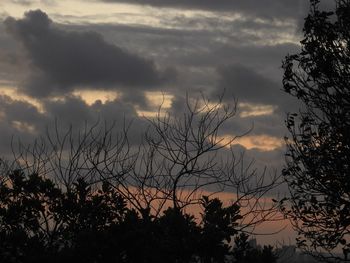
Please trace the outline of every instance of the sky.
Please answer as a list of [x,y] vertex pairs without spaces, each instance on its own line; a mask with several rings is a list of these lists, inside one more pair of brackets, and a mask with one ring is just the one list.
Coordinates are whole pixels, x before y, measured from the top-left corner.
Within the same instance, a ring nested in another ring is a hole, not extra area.
[[[71,123],[77,128],[99,117],[108,121],[153,116],[162,102],[165,109],[177,113],[182,111],[181,106],[187,94],[194,98],[203,95],[214,102],[224,92],[224,101],[233,104],[236,98],[238,102],[238,113],[234,120],[221,134],[227,138],[253,130],[235,143],[258,160],[280,169],[282,158],[275,157],[284,153],[283,137],[287,133],[283,123],[287,112],[297,109],[297,102],[283,92],[281,83],[283,72],[281,68],[283,58],[289,53],[296,53],[299,49],[302,23],[308,8],[306,1],[286,0],[220,0],[216,1],[206,0],[174,1],[147,0],[143,1],[95,0],[82,1],[70,0],[3,0],[0,4],[0,109],[1,155],[6,156],[10,151],[9,138],[13,136],[26,143],[39,136],[56,120],[63,125]],[[142,121],[134,121],[134,130],[138,131]]]
[[222,93],[224,102],[234,104],[238,100],[238,112],[234,119],[227,124],[221,134],[222,138],[231,138],[249,131],[247,135],[235,141],[235,148],[246,153],[247,158],[255,158],[256,164],[278,172],[283,168],[285,148],[283,137],[288,134],[284,122],[287,113],[298,110],[299,103],[283,91],[282,82],[283,71],[281,67],[285,55],[299,52],[303,21],[308,11],[308,1],[302,0],[99,0],[0,0],[0,156],[7,158],[11,155],[11,139],[20,139],[22,143],[28,144],[46,132],[47,128],[58,122],[63,131],[71,124],[77,129],[83,128],[86,122],[93,123],[97,120],[120,123],[125,119],[134,121],[130,129],[131,137],[136,137],[145,126],[144,117],[152,118],[162,102],[164,110],[180,115],[187,96],[194,98],[204,96],[214,102]]

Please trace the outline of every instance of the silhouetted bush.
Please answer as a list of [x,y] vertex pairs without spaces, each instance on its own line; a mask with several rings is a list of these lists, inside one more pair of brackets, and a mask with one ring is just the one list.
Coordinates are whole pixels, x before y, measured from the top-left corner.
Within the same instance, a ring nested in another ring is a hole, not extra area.
[[[159,217],[155,217],[147,211],[142,215],[130,208],[124,198],[119,195],[109,184],[103,183],[93,189],[83,179],[79,178],[72,188],[64,191],[51,179],[41,177],[35,174],[26,175],[21,170],[16,170],[3,180],[0,186],[0,235],[1,239],[0,252],[1,262],[83,262],[195,262],[226,262],[235,258],[235,262],[273,262],[272,251],[269,247],[262,250],[253,249],[238,242],[233,250],[230,244],[231,238],[237,234],[237,220],[241,218],[239,207],[235,204],[225,207],[219,199],[213,199],[203,196],[202,201],[203,212],[199,220],[195,220],[194,216],[172,207],[168,208]],[[246,249],[242,258],[237,252],[241,248]],[[247,241],[248,236],[244,236],[243,243]]]

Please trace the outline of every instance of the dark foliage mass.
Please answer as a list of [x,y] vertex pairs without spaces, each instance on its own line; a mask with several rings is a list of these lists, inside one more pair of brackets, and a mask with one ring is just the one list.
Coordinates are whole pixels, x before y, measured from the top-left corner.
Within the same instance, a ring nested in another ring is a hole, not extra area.
[[344,0],[336,0],[336,11],[321,11],[319,0],[312,0],[310,12],[305,21],[304,30],[304,38],[301,42],[302,50],[300,54],[287,56],[284,62],[284,90],[303,102],[303,107],[299,113],[290,114],[286,123],[291,135],[287,142],[288,149],[287,156],[287,165],[283,173],[290,189],[291,196],[283,210],[292,220],[295,227],[299,234],[298,245],[302,248],[313,252],[322,250],[331,253],[338,247],[342,248],[346,260],[350,247],[350,180],[350,77],[350,1]]
[[[199,220],[177,208],[167,208],[160,217],[154,217],[147,211],[141,216],[136,210],[129,208],[126,200],[113,189],[108,183],[102,183],[99,188],[92,189],[83,179],[79,179],[69,191],[63,191],[53,180],[41,177],[36,174],[25,174],[17,169],[8,175],[7,179],[0,184],[0,241],[0,262],[185,262],[275,262],[276,258],[272,247],[264,247],[263,250],[250,247],[245,234],[237,235],[236,225],[240,215],[240,208],[235,204],[225,207],[219,199],[213,199],[203,196],[201,205],[203,211]],[[234,249],[230,244],[231,236],[236,236]]]

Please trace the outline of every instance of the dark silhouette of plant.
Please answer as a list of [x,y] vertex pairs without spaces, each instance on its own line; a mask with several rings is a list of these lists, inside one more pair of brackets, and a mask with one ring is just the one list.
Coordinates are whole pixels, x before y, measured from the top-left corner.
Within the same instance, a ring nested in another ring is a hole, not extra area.
[[60,187],[69,192],[80,177],[91,186],[104,182],[109,185],[121,196],[125,199],[129,206],[136,210],[141,217],[151,214],[156,217],[170,206],[181,210],[201,204],[203,195],[214,195],[223,191],[231,192],[236,205],[242,207],[239,228],[246,231],[263,222],[276,219],[277,206],[265,201],[264,196],[280,184],[280,176],[275,174],[268,175],[265,170],[259,174],[252,166],[251,162],[244,162],[244,156],[235,154],[230,145],[238,136],[229,140],[222,139],[221,129],[224,124],[234,118],[237,106],[224,104],[220,101],[213,103],[204,99],[192,102],[188,98],[183,115],[179,116],[172,113],[158,114],[155,118],[147,120],[149,127],[143,135],[141,143],[137,145],[131,145],[128,136],[128,126],[118,127],[106,125],[102,127],[97,124],[84,130],[76,132],[72,128],[62,135],[57,125],[55,130],[47,133],[45,137],[39,139],[31,145],[19,145],[18,149],[14,149],[15,165],[29,174],[35,173],[44,177],[49,177],[60,183]]
[[107,185],[103,185],[101,190],[93,192],[83,179],[79,179],[70,191],[64,192],[51,180],[34,174],[26,175],[21,170],[15,170],[0,184],[0,235],[1,239],[0,254],[4,261],[26,262],[52,260],[59,254],[68,254],[71,249],[77,249],[82,241],[81,237],[93,233],[102,233],[111,227],[124,221],[124,217],[127,210],[125,200]]
[[278,257],[276,252],[272,246],[263,246],[263,248],[259,247],[252,247],[249,242],[249,237],[246,233],[241,233],[234,238],[234,245],[232,251],[233,258],[232,262],[239,263],[249,263],[253,262],[260,263],[272,263],[277,262]]
[[65,260],[71,262],[75,261],[84,262],[189,262],[226,262],[231,253],[231,248],[229,244],[231,237],[237,234],[237,220],[240,219],[239,208],[235,203],[225,208],[219,199],[210,199],[204,195],[202,201],[203,213],[200,220],[196,221],[193,215],[185,213],[177,208],[169,208],[163,212],[161,216],[155,217],[150,214],[141,216],[135,210],[128,208],[126,201],[111,187],[105,183],[93,191],[89,185],[83,179],[79,178],[70,191],[64,192],[50,179],[46,179],[36,175],[26,175],[18,170],[8,176],[8,180],[2,183],[0,189],[1,196],[0,211],[0,235],[1,239],[0,256],[2,262],[61,262]]
[[[15,162],[1,174],[0,197],[0,260],[7,262],[114,262],[204,262],[225,262],[231,254],[231,238],[242,231],[249,232],[257,225],[268,220],[275,220],[276,205],[268,205],[264,200],[264,195],[279,184],[278,176],[267,177],[265,171],[260,175],[243,165],[242,156],[237,158],[229,147],[232,141],[224,142],[220,137],[220,129],[224,123],[234,117],[236,108],[220,103],[212,104],[205,100],[195,102],[193,106],[187,101],[187,111],[181,118],[170,114],[160,115],[148,121],[150,126],[140,145],[130,145],[127,127],[120,133],[115,133],[114,127],[95,127],[76,133],[71,129],[61,136],[58,127],[53,133],[29,146],[20,145],[19,151],[15,151]],[[211,195],[225,190],[233,192],[231,205],[225,207],[221,201]],[[186,211],[196,206],[204,211],[197,218]]]
[[202,253],[201,256],[204,260],[204,263],[211,262],[225,262],[225,257],[228,255],[231,248],[229,244],[233,236],[237,234],[237,228],[238,226],[237,221],[243,217],[240,214],[240,208],[238,205],[234,204],[228,207],[223,207],[222,202],[218,199],[210,199],[204,195],[202,204],[204,209],[202,216],[202,239],[200,244]]
[[291,197],[281,202],[285,205],[283,210],[286,215],[290,217],[299,235],[297,242],[300,247],[311,252],[324,251],[331,253],[338,247],[342,248],[346,259],[350,246],[349,238],[350,224],[350,186],[349,182],[350,170],[350,52],[350,1],[338,0],[334,1],[336,5],[335,11],[322,11],[318,0],[311,0],[310,12],[304,23],[304,38],[301,42],[302,50],[300,54],[287,56],[283,64],[284,72],[283,82],[285,91],[300,100],[302,107],[299,113],[290,114],[286,122],[291,135],[287,142],[288,151],[286,155],[287,165],[283,172],[284,177],[289,186]]
[[247,234],[243,233],[241,233],[241,234],[235,237],[234,240],[234,247],[232,252],[234,260],[234,262],[244,262],[245,258],[249,255],[251,247],[248,241],[249,236]]

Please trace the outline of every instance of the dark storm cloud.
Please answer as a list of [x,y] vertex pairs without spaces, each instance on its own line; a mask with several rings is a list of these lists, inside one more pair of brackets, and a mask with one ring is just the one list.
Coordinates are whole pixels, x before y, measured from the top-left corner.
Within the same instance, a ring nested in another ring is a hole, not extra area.
[[6,119],[9,121],[14,121],[30,123],[31,124],[36,125],[40,124],[43,120],[44,115],[41,115],[36,107],[28,103],[23,101],[15,100],[7,96],[1,95],[0,96],[0,111],[2,114],[2,120]]
[[241,12],[250,15],[268,18],[278,17],[279,18],[294,18],[304,14],[307,6],[307,1],[301,0],[103,0],[101,1],[109,2],[133,4],[144,5],[148,5],[156,7],[165,7],[185,9],[193,9],[210,11]]
[[56,118],[60,121],[71,124],[79,128],[83,126],[85,122],[93,123],[100,119],[102,123],[104,122],[111,123],[115,122],[121,125],[125,120],[130,121],[138,116],[132,104],[125,103],[121,100],[108,101],[104,104],[97,100],[94,104],[90,105],[86,104],[80,97],[72,96],[67,96],[59,100],[44,100],[44,106],[47,116],[52,120]]
[[[225,64],[240,63],[244,65],[248,65],[255,68],[260,70],[268,68],[274,68],[281,71],[282,61],[287,54],[292,54],[297,52],[301,49],[299,46],[293,43],[281,43],[283,44],[265,45],[244,45],[240,46],[234,45],[229,44],[218,47],[213,51],[212,58],[217,57],[221,58],[221,64]],[[280,71],[279,73],[275,72],[275,76],[277,75],[281,76]]]
[[27,145],[33,142],[35,137],[34,130],[29,130],[32,128],[43,130],[42,126],[47,120],[45,116],[39,113],[36,107],[26,102],[15,100],[7,96],[0,95],[0,126],[1,134],[0,147],[1,151],[0,153],[0,157],[11,158],[11,137],[14,141],[20,138],[23,143]]
[[17,58],[14,54],[7,50],[1,49],[0,50],[0,85],[9,83],[16,77],[15,73],[18,69],[16,66],[17,62]]
[[[64,100],[44,100],[45,114],[38,113],[43,123],[51,125],[59,118],[62,134],[70,123],[77,128],[83,128],[85,121],[92,122],[98,118],[106,120],[110,123],[117,119],[117,126],[122,124],[125,116],[127,121],[136,116],[134,104],[142,105],[142,110],[147,107],[142,91],[151,89],[165,79],[170,79],[175,74],[168,70],[168,77],[158,71],[153,62],[131,54],[141,54],[156,62],[158,67],[163,69],[170,67],[176,68],[179,74],[177,80],[157,87],[176,96],[171,109],[174,114],[182,113],[186,105],[183,100],[187,91],[193,97],[200,97],[200,91],[206,94],[220,94],[224,88],[228,96],[224,98],[229,104],[233,94],[241,102],[274,105],[280,107],[271,115],[244,117],[239,116],[231,123],[224,127],[224,134],[242,134],[254,126],[251,136],[265,134],[281,138],[285,133],[283,123],[286,102],[280,81],[282,77],[281,62],[286,53],[295,53],[299,46],[289,43],[295,30],[295,22],[252,18],[261,11],[250,9],[246,6],[234,9],[248,15],[232,21],[226,15],[201,13],[197,15],[183,16],[181,12],[168,12],[167,8],[157,12],[159,23],[154,25],[120,24],[75,24],[59,25],[51,22],[45,14],[39,11],[27,13],[26,18],[17,20],[9,18],[6,23],[7,30],[23,45],[32,65],[29,81],[24,83],[24,91],[37,96],[44,96],[48,94],[58,94],[64,96]],[[105,103],[97,102],[90,106],[78,98],[67,94],[77,87],[121,89],[124,94],[115,101]],[[127,60],[140,65],[137,69],[145,67],[147,72],[118,74],[109,67],[118,67],[120,61],[123,67],[130,67]],[[138,120],[132,125],[131,138],[136,138],[140,132],[143,122]],[[86,30],[99,32],[104,38],[95,33],[87,33]],[[185,4],[192,1],[180,1],[186,9]],[[93,65],[86,60],[96,60]],[[16,65],[20,65],[21,61],[17,59]],[[40,128],[38,134],[46,131]],[[276,11],[271,10],[271,15],[275,15]],[[217,11],[224,10],[220,8],[213,8]],[[213,0],[210,4],[221,2]],[[191,9],[200,9],[193,5]],[[239,1],[232,3],[245,4]],[[232,8],[224,11],[234,11]],[[261,3],[256,1],[257,7]]]
[[7,18],[4,23],[9,33],[22,43],[33,66],[29,82],[24,84],[23,88],[25,92],[33,96],[40,97],[46,96],[52,94],[61,94],[71,90],[76,86],[109,88],[118,86],[125,87],[131,87],[135,90],[147,87],[150,88],[163,82],[169,75],[158,72],[153,61],[141,57],[130,53],[114,45],[107,43],[100,34],[93,32],[74,32],[58,29],[43,11],[38,10],[25,13],[25,18],[17,20],[11,17]]
[[0,84],[6,84],[14,82],[17,79],[20,72],[23,72],[23,61],[20,61],[21,53],[17,50],[18,46],[14,40],[6,34],[4,26],[1,22],[0,24]]
[[[231,94],[227,91],[221,91],[216,94],[206,98],[213,103],[217,103],[220,97],[223,103],[230,107],[234,107],[236,102],[237,111],[234,117],[225,123],[221,128],[220,135],[241,135],[245,134],[252,135],[267,135],[273,137],[282,139],[287,132],[287,128],[283,125],[286,115],[286,111],[278,109],[277,105],[272,105],[272,112],[265,114],[250,115],[248,116],[242,115],[242,112],[247,110],[242,103],[243,100],[238,97]],[[181,116],[188,105],[186,96],[179,95],[174,98],[170,112],[174,116]],[[199,92],[192,91],[192,92],[187,93],[188,97],[201,99]],[[266,107],[265,102],[259,104]],[[251,103],[253,106],[257,104]]]
[[[275,88],[281,85],[281,83],[283,72],[281,67],[283,58],[288,54],[293,54],[298,52],[300,48],[296,44],[288,43],[272,45],[234,45],[230,43],[226,44],[214,44],[208,47],[207,51],[200,52],[195,50],[191,50],[187,52],[187,57],[183,54],[178,54],[178,56],[172,58],[176,63],[181,64],[185,67],[191,67],[202,68],[206,76],[211,76],[205,71],[209,68],[219,68],[221,69],[215,72],[219,74],[220,85],[229,90],[234,89],[234,83],[230,83],[230,79],[236,81],[241,81],[239,84],[242,87],[234,92],[245,91],[244,84],[240,83],[244,81],[243,77],[238,79],[237,73],[230,77],[230,70],[239,70],[243,67],[242,71],[246,71],[244,75],[252,74],[254,78],[263,77],[270,84],[263,84]],[[211,75],[215,75],[214,71]],[[229,66],[233,64],[236,66]]]
[[57,128],[59,134],[62,135],[66,133],[70,126],[77,132],[83,130],[87,127],[97,125],[97,128],[103,128],[105,124],[108,127],[114,126],[114,132],[122,132],[124,125],[127,126],[131,124],[128,134],[129,141],[131,145],[138,144],[141,134],[145,129],[145,122],[138,117],[133,105],[125,103],[121,100],[108,101],[104,104],[98,101],[91,105],[87,105],[81,98],[74,96],[68,96],[61,100],[54,101],[50,100],[46,100],[44,104],[46,111],[47,119],[46,124],[51,132],[54,132],[56,121],[58,124]]
[[[219,82],[215,90],[211,95],[213,99],[223,92],[225,92],[224,100],[226,103],[232,101],[232,97],[235,97],[241,105],[239,105],[236,120],[236,122],[225,125],[223,132],[227,134],[233,133],[242,134],[250,130],[250,135],[267,135],[282,139],[287,132],[284,125],[284,121],[288,112],[294,112],[298,110],[299,102],[294,98],[285,93],[282,89],[282,83],[274,80],[260,73],[255,69],[239,64],[222,66],[218,68]],[[265,107],[272,112],[258,113]],[[243,110],[251,114],[242,115]]]
[[[282,139],[286,133],[287,135],[287,128],[283,125],[285,117],[285,114],[277,111],[271,114],[258,116],[244,117],[240,117],[239,110],[233,122],[225,124],[222,130],[222,134],[226,135],[234,133],[236,135],[240,135],[248,133],[248,135],[254,136],[259,135],[266,135],[277,138]],[[237,108],[240,109],[240,107]]]
[[[94,30],[101,32],[112,42],[119,46],[131,45],[133,50],[141,50],[145,53],[150,53],[157,62],[164,67],[176,67],[178,75],[177,82],[171,82],[172,91],[178,94],[184,94],[190,89],[209,93],[218,86],[220,93],[223,87],[231,91],[233,86],[229,79],[218,84],[216,81],[227,78],[215,70],[219,67],[225,68],[232,64],[240,64],[254,75],[263,76],[264,80],[270,83],[276,91],[273,96],[284,94],[281,90],[282,68],[281,70],[282,59],[289,53],[296,53],[301,48],[296,44],[287,41],[274,43],[272,39],[259,36],[257,44],[243,33],[248,28],[246,23],[233,22],[232,26],[215,31],[215,25],[206,29],[192,30],[183,28],[162,28],[141,26],[109,25],[94,26]],[[267,24],[269,32],[273,32],[277,38],[286,31],[285,26],[273,24]],[[247,95],[239,93],[246,90],[241,78],[240,88],[231,92],[239,99]],[[263,93],[261,100],[271,93]],[[226,73],[227,77],[231,76],[229,68]],[[248,29],[252,28],[255,24],[249,23]],[[75,30],[82,30],[83,26],[78,26]],[[267,39],[272,42],[264,43]],[[221,21],[220,25],[225,22]]]
[[272,105],[279,106],[280,109],[284,110],[292,107],[294,102],[286,93],[282,91],[282,84],[274,81],[268,77],[264,76],[253,69],[240,64],[233,64],[233,65],[218,67],[218,73],[220,77],[219,84],[214,94],[218,94],[224,90],[230,95],[233,95],[238,98],[240,102],[245,102],[259,104]]
[[242,65],[238,64],[232,64],[234,65],[224,66],[218,68],[218,72],[220,77],[219,90],[226,90],[230,94],[239,97],[240,101],[247,102],[257,103],[272,104],[276,104],[276,95],[280,89],[280,85],[265,77],[259,74],[252,69]]
[[97,124],[99,128],[105,125],[109,127],[114,124],[115,132],[121,132],[125,125],[132,123],[128,133],[130,145],[138,144],[143,130],[144,131],[147,124],[144,119],[139,119],[133,106],[118,100],[108,101],[103,104],[99,101],[90,106],[88,105],[78,97],[72,96],[67,96],[59,100],[54,100],[46,99],[42,101],[45,111],[41,112],[34,106],[28,102],[14,99],[0,94],[0,123],[1,137],[6,139],[0,140],[0,157],[10,157],[11,153],[11,137],[15,142],[20,140],[23,145],[27,145],[31,144],[40,137],[46,136],[47,132],[53,134],[57,132],[59,136],[63,136],[72,127],[75,132],[82,131],[86,128]]
[[[281,64],[282,60],[286,54],[296,52],[301,48],[295,43],[290,43],[291,40],[280,38],[288,32],[290,39],[294,31],[293,24],[282,25],[271,22],[264,25],[264,34],[253,34],[260,31],[262,25],[257,22],[243,23],[239,21],[223,21],[219,18],[216,19],[216,26],[212,19],[200,16],[193,19],[201,24],[206,25],[198,29],[189,27],[190,22],[183,19],[176,29],[172,28],[163,28],[147,26],[123,25],[97,25],[92,28],[97,31],[101,32],[112,42],[119,46],[128,46],[135,50],[142,50],[143,53],[152,54],[153,59],[164,66],[177,67],[178,70],[188,74],[194,76],[188,68],[196,68],[197,72],[203,71],[205,75],[210,77],[207,71],[208,68],[215,68],[221,65],[236,63],[240,63],[256,69],[270,70],[268,76],[280,82],[281,70]],[[84,30],[82,26],[75,28],[78,30]],[[182,76],[178,78],[183,81],[185,77]],[[252,32],[250,35],[246,32]]]

